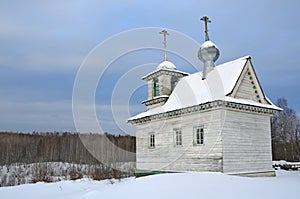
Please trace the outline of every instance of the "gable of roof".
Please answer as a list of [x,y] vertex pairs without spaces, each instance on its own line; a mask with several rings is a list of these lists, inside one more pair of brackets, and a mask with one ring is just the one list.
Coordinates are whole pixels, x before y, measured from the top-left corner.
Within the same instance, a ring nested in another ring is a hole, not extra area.
[[[263,104],[248,98],[241,99],[235,98],[239,96],[238,88],[242,85],[243,80],[245,76],[242,75],[244,70],[248,64],[252,65],[250,61],[251,57],[250,56],[246,56],[217,66],[210,72],[209,72],[206,79],[202,80],[203,72],[198,72],[182,78],[177,84],[166,103],[163,106],[154,108],[130,118],[129,117],[129,121],[152,115],[171,111],[189,107],[210,102],[219,100],[259,106],[276,110],[280,110],[277,106],[273,105],[264,95],[257,78],[255,74],[256,79],[263,97],[268,103]],[[254,73],[253,66],[252,68]]]
[[250,100],[265,104],[271,104],[269,100],[266,97],[260,84],[252,64],[250,59],[248,59],[232,91],[228,94],[226,95],[228,96],[239,99],[243,99]]

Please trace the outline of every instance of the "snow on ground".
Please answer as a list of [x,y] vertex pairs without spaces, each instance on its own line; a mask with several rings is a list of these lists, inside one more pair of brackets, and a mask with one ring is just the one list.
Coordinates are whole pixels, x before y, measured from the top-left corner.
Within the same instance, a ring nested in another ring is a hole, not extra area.
[[280,160],[276,161],[272,161],[274,166],[275,165],[277,164],[278,165],[291,164],[296,165],[300,164],[300,162],[290,162],[283,160]]
[[187,198],[191,199],[212,198],[233,198],[246,199],[270,198],[274,199],[279,198],[299,198],[300,194],[300,171],[288,171],[278,170],[275,177],[254,178],[233,176],[227,175],[220,173],[189,173],[163,174],[137,178],[128,178],[120,181],[116,180],[93,181],[88,179],[84,179],[73,181],[64,181],[53,183],[44,183],[28,184],[10,187],[4,187],[0,188],[0,199],[16,199],[20,198],[25,199],[82,199],[114,198],[131,199],[137,198],[150,199],[166,198],[179,199]]

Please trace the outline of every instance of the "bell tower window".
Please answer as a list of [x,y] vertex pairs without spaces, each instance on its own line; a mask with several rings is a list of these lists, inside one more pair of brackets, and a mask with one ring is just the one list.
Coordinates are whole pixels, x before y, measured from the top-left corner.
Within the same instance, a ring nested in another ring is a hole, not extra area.
[[176,76],[172,76],[171,79],[171,91],[173,91],[178,81],[178,77]]
[[159,85],[158,80],[159,79],[155,78],[153,80],[153,96],[155,97],[159,95]]

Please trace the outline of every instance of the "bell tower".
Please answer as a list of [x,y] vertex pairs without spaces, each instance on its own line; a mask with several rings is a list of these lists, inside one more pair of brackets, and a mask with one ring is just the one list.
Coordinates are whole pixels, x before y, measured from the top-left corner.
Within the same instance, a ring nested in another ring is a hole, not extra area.
[[188,73],[176,70],[176,66],[171,62],[167,60],[167,53],[166,46],[167,48],[166,38],[169,34],[166,30],[162,30],[159,34],[163,34],[164,38],[164,57],[163,62],[158,65],[155,71],[152,72],[143,77],[142,79],[148,82],[148,99],[142,102],[142,103],[146,105],[146,109],[148,110],[156,107],[161,106],[167,101],[170,95],[171,94],[180,78],[181,78],[188,75]]

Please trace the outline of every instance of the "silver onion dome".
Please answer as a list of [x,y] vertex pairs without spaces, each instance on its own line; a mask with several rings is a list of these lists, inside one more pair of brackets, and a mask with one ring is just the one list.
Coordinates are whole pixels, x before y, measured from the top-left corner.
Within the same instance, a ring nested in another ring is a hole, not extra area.
[[201,46],[198,52],[198,57],[204,64],[203,76],[202,79],[206,79],[208,73],[213,69],[215,65],[214,62],[219,58],[220,52],[218,48],[214,43],[210,41],[205,41]]
[[205,41],[201,46],[198,52],[198,58],[203,62],[212,61],[214,62],[219,58],[220,52],[218,48],[214,43],[210,41]]

